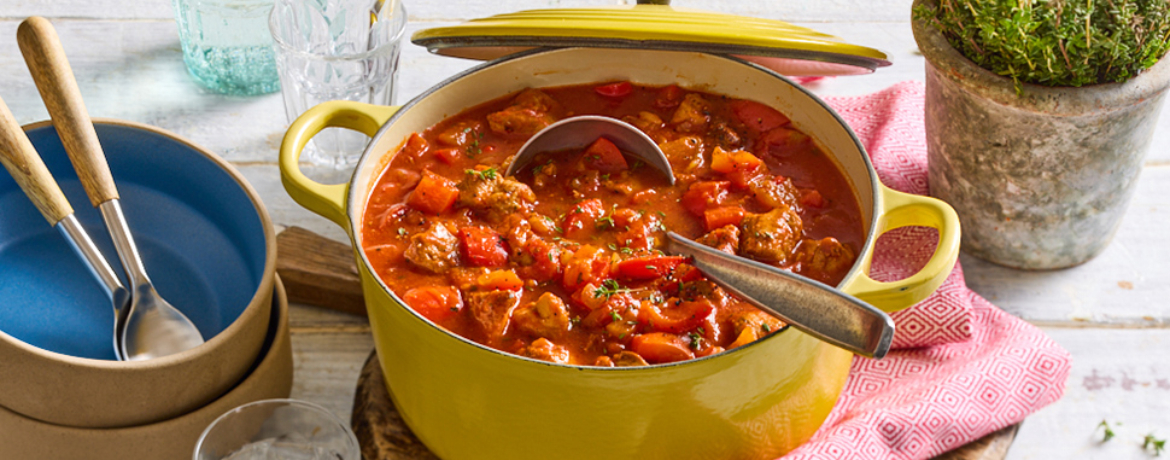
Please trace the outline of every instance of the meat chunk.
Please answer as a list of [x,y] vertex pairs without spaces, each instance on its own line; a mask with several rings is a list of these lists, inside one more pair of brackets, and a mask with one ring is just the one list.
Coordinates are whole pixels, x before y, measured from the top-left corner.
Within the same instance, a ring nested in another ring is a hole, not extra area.
[[[678,293],[678,297],[684,301],[708,301],[713,305],[724,305],[731,300],[728,293],[713,282],[704,279],[682,283],[680,291]],[[701,316],[705,317],[707,315],[703,314]]]
[[799,242],[802,234],[802,222],[799,216],[792,208],[784,206],[763,214],[750,214],[745,216],[741,224],[742,230],[739,248],[739,254],[767,263],[782,263],[788,259]]
[[526,88],[515,97],[512,106],[527,108],[541,112],[552,113],[560,107],[558,102],[546,93],[536,88]]
[[507,331],[512,313],[519,304],[521,297],[521,291],[503,290],[491,290],[493,291],[468,292],[465,296],[466,307],[470,310],[472,317],[481,328],[487,339],[489,344],[498,344]]
[[464,147],[477,140],[482,136],[483,127],[481,122],[476,120],[469,120],[460,122],[452,126],[438,135],[437,139],[441,144],[451,147]]
[[695,240],[700,243],[730,254],[736,254],[740,239],[740,231],[738,227],[734,225],[727,225],[714,230]]
[[557,120],[551,113],[559,106],[555,100],[540,90],[529,88],[517,95],[511,106],[487,116],[490,129],[497,134],[507,135],[530,136]]
[[566,364],[570,362],[570,353],[567,348],[556,344],[544,338],[541,338],[536,340],[522,350],[520,354],[524,356],[545,361]]
[[765,178],[751,182],[748,187],[757,202],[774,209],[786,206],[799,210],[797,207],[797,201],[798,192],[790,179],[781,177]]
[[734,348],[745,345],[768,335],[781,329],[785,326],[784,322],[758,310],[741,311],[736,317],[731,320],[736,339],[728,348]]
[[427,230],[410,238],[410,244],[404,252],[405,259],[420,268],[433,273],[441,274],[449,269],[457,266],[459,261],[459,243],[457,237],[443,224],[437,222],[432,224]]
[[523,260],[526,254],[524,250],[530,240],[537,237],[532,231],[532,227],[528,219],[519,214],[511,214],[505,220],[505,227],[508,229],[504,236],[510,250],[510,257],[520,263],[520,265],[527,265],[532,261],[528,260]]
[[628,351],[623,351],[618,353],[613,360],[613,364],[617,367],[625,367],[648,366],[649,364],[642,356],[634,352]]
[[706,100],[700,95],[696,93],[689,93],[684,98],[682,102],[675,111],[671,119],[671,124],[674,125],[679,132],[690,133],[702,133],[706,130],[707,126],[710,121],[710,107]]
[[762,337],[779,330],[785,326],[784,322],[759,310],[744,310],[732,319],[731,323],[734,331],[737,336],[748,330],[755,332],[757,337]]
[[513,323],[521,330],[535,336],[553,339],[558,338],[570,330],[571,325],[568,307],[560,297],[555,294],[546,292],[536,301],[516,309],[512,316]]
[[657,143],[661,144],[677,138],[678,134],[673,130],[667,127],[665,121],[655,114],[647,111],[642,111],[636,116],[624,116],[622,120],[633,125],[641,130]]
[[709,128],[708,136],[715,140],[716,145],[726,150],[730,151],[739,150],[742,145],[742,140],[741,135],[725,123],[721,121],[717,121]]
[[470,209],[492,222],[498,222],[511,214],[530,210],[536,198],[534,192],[526,185],[513,179],[503,177],[493,169],[481,170],[483,171],[468,170],[463,179],[457,186],[459,193],[457,200],[458,205]]
[[490,127],[493,132],[502,135],[531,136],[556,121],[551,115],[526,108],[513,106],[486,116]]
[[852,249],[830,236],[819,240],[803,240],[794,259],[802,265],[802,273],[811,278],[826,282],[835,276],[846,271],[855,263],[856,255]]

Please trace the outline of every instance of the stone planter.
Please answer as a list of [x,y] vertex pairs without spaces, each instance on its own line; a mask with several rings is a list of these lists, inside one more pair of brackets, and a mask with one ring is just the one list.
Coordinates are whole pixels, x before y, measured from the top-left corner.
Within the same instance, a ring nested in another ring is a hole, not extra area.
[[1052,269],[1073,266],[1089,260],[1103,250],[1115,232],[1133,193],[1170,79],[1170,59],[1165,59],[1128,82],[1080,87],[1049,87],[1025,84],[1022,96],[1017,94],[1012,81],[975,65],[955,50],[936,29],[915,20],[912,31],[927,61],[925,115],[931,194],[953,205],[962,222],[962,250],[997,264],[1024,269]]

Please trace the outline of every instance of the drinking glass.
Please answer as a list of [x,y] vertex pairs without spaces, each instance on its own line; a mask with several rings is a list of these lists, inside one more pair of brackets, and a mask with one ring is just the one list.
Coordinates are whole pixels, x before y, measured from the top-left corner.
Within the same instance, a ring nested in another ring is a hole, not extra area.
[[258,401],[238,407],[222,415],[204,430],[195,447],[193,460],[361,460],[360,446],[354,434],[344,422],[322,407],[307,402],[289,399],[271,399]]
[[[406,22],[406,12],[400,0],[276,0],[268,23],[275,45],[277,62],[287,117],[290,122],[306,110],[322,102],[333,100],[348,100],[380,105],[392,105],[395,96],[398,59]],[[365,134],[339,128],[330,128],[320,132],[304,150],[302,160],[318,165],[343,169],[355,164],[369,139]]]
[[252,95],[274,92],[280,88],[272,46],[272,38],[264,23],[273,5],[273,0],[173,0],[184,61],[189,72],[200,85],[218,92],[235,95]]

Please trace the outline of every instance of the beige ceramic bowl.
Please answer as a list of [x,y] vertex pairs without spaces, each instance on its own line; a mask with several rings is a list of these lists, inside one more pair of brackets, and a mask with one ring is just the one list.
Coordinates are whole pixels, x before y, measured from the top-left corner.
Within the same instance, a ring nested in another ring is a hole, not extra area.
[[[104,352],[113,357],[112,309],[109,301],[53,229],[40,219],[9,177],[0,177],[0,199],[6,216],[0,220],[0,302],[6,310],[0,313],[0,406],[26,417],[57,425],[87,428],[111,428],[143,425],[177,417],[216,400],[240,380],[257,359],[268,328],[274,289],[276,247],[274,229],[261,199],[238,171],[214,154],[168,132],[145,125],[112,120],[95,120],[95,127],[120,190],[127,217],[145,257],[146,266],[160,294],[188,314],[210,340],[183,353],[145,361],[122,362],[85,356],[85,352]],[[73,204],[78,217],[99,244],[109,241],[96,210],[90,207],[49,121],[25,126],[26,132]],[[72,354],[64,348],[82,340],[84,333],[92,337]]]
[[162,422],[126,428],[108,429],[90,429],[58,426],[34,420],[0,407],[0,459],[73,460],[171,460],[190,459],[197,440],[204,429],[219,416],[236,407],[257,400],[288,397],[292,387],[293,365],[288,322],[288,304],[283,286],[277,278],[272,306],[273,316],[260,358],[251,371],[240,383],[220,398],[192,412]]

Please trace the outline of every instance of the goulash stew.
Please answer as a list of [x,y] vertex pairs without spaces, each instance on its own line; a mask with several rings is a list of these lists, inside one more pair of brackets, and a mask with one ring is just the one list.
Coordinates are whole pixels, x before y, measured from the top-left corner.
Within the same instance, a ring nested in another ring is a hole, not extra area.
[[[670,86],[649,87],[619,82],[599,85],[530,89],[472,108],[409,138],[384,171],[370,197],[363,223],[364,250],[377,274],[409,307],[439,325],[470,340],[511,353],[551,362],[600,366],[632,366],[688,360],[739,347],[780,330],[785,324],[716,286],[682,258],[663,254],[667,229],[718,249],[773,265],[835,286],[853,265],[864,238],[858,204],[851,187],[833,162],[804,134],[792,127],[785,115],[763,104]],[[615,117],[635,125],[657,142],[670,160],[678,179],[674,187],[657,171],[628,156],[603,137],[581,151],[546,152],[516,177],[503,176],[509,161],[529,137],[560,118],[588,114]]]

